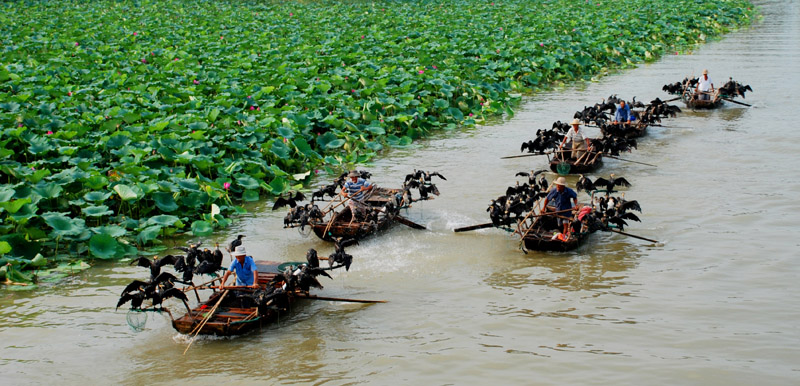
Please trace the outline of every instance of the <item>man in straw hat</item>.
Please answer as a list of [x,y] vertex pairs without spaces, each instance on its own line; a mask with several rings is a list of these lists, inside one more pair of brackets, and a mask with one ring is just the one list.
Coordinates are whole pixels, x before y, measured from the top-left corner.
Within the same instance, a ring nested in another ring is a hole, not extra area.
[[564,137],[564,138],[559,146],[560,151],[569,140],[572,144],[572,148],[571,157],[578,160],[586,151],[590,146],[589,138],[586,136],[585,131],[580,128],[580,119],[574,119],[571,123],[572,127]]
[[[550,190],[543,203],[542,212],[548,211],[548,203],[552,201],[555,205],[555,211],[557,212],[569,210],[578,205],[577,194],[574,190],[566,187],[566,179],[563,177],[558,177],[554,183],[555,189]],[[557,220],[559,225],[563,227],[563,234],[568,235],[569,226],[571,222],[570,219],[572,216],[572,212],[563,212],[557,214]],[[574,207],[571,201],[574,201]]]
[[360,174],[354,170],[347,175],[351,179],[345,183],[342,188],[341,193],[343,197],[347,198],[349,197],[348,205],[352,215],[350,223],[352,223],[356,216],[356,213],[362,214],[366,208],[362,200],[367,197],[368,193],[371,192],[374,187],[371,183],[360,177]]
[[695,90],[695,95],[697,95],[697,99],[704,100],[711,100],[711,93],[715,92],[714,86],[712,80],[708,76],[708,70],[704,69],[701,76],[699,78]]
[[231,272],[236,272],[236,286],[248,286],[256,288],[258,287],[257,280],[258,275],[255,263],[252,257],[247,255],[245,247],[242,245],[237,246],[232,254],[235,259],[230,265],[228,269],[223,276],[220,284],[220,288],[223,288]]

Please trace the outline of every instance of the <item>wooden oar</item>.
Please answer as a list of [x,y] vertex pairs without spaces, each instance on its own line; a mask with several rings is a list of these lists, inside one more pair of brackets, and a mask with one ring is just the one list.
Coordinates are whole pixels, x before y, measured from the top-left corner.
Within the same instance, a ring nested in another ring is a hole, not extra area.
[[393,218],[402,224],[410,227],[416,229],[422,230],[426,230],[427,229],[425,226],[415,223],[408,219],[399,215],[397,215]]
[[454,232],[463,232],[481,229],[490,228],[496,226],[492,223],[483,223],[485,224],[480,224],[454,229]]
[[631,234],[621,231],[609,228],[610,232],[618,233],[627,236],[648,241],[655,243],[660,243],[656,240],[655,240]]
[[646,163],[642,162],[625,159],[619,157],[608,155],[603,155],[606,157],[623,161],[628,162],[646,165],[646,166],[657,167],[656,165]]
[[661,101],[665,103],[667,102],[670,102],[675,101],[681,99],[681,97],[677,97],[667,100]]
[[506,156],[500,158],[502,159],[506,159],[517,158],[535,156],[546,155],[553,154],[551,153],[531,153],[527,154],[511,156]]
[[752,105],[746,103],[740,102],[727,98],[722,97],[721,99],[725,100],[726,101],[741,105],[749,107],[752,107]]
[[342,298],[328,297],[324,297],[313,295],[297,295],[298,298],[317,300],[334,301],[350,302],[357,303],[388,303],[384,300],[370,300],[356,299]]
[[188,350],[191,346],[195,340],[196,336],[197,336],[204,326],[213,315],[216,311],[226,296],[230,291],[226,290],[221,296],[219,300],[215,305],[209,312],[198,327],[189,334],[194,334],[190,343],[187,347],[183,353],[184,356]]

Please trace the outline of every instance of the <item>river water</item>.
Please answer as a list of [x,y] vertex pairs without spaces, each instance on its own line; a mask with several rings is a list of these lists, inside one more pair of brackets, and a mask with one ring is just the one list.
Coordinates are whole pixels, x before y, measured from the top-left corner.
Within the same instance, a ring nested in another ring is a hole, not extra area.
[[[113,310],[121,288],[134,278],[145,279],[147,270],[120,264],[102,264],[65,282],[30,293],[0,290],[0,370],[3,385],[55,382],[63,384],[342,384],[604,384],[783,385],[800,383],[800,302],[797,298],[799,218],[791,211],[800,208],[793,197],[800,192],[797,150],[800,136],[793,123],[800,83],[800,5],[794,0],[761,2],[763,21],[684,55],[675,55],[589,83],[566,87],[527,99],[513,119],[426,140],[409,149],[396,150],[370,167],[376,183],[393,188],[414,168],[439,171],[449,179],[437,184],[443,194],[437,200],[415,204],[406,215],[431,229],[425,232],[399,226],[347,250],[356,257],[350,272],[337,272],[319,295],[389,300],[375,305],[328,302],[305,303],[270,328],[234,339],[200,339],[183,355],[188,340],[175,332],[164,315],[151,315],[144,330],[136,333],[126,324],[126,312]],[[698,73],[706,67],[718,87],[730,76],[754,88],[744,101],[753,108],[728,103],[721,110],[685,112],[651,131],[626,158],[656,164],[658,168],[612,160],[593,176],[614,173],[632,181],[625,198],[638,200],[645,211],[627,231],[661,241],[656,244],[615,234],[597,233],[580,249],[566,253],[523,253],[511,235],[495,229],[455,234],[453,228],[487,222],[486,205],[515,181],[514,172],[545,167],[542,157],[501,160],[500,156],[518,154],[519,144],[556,120],[568,120],[575,111],[613,94],[646,102],[655,97],[669,98],[660,87]],[[302,260],[308,247],[330,254],[331,245],[282,227],[282,213],[270,212],[265,202],[223,233],[207,240],[223,243],[244,232],[247,249],[259,259]]]

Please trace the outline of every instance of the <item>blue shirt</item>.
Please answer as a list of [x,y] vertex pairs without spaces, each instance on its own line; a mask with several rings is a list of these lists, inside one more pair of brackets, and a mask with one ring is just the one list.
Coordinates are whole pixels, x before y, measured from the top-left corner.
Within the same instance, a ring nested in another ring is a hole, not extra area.
[[571,199],[577,199],[577,195],[575,191],[569,188],[565,187],[563,191],[559,192],[556,188],[552,189],[548,194],[546,198],[548,203],[553,202],[556,208],[556,211],[566,210],[572,208]]
[[362,178],[358,178],[356,182],[352,182],[352,180],[348,180],[343,187],[351,198],[357,200],[361,200],[364,196],[366,192],[362,192],[355,194],[363,187],[368,187],[372,185],[369,182]]
[[634,120],[633,117],[630,112],[630,108],[628,104],[626,104],[623,108],[617,107],[615,115],[614,120],[618,122],[626,122],[630,119],[632,121]]
[[235,272],[237,276],[236,283],[237,286],[251,286],[254,282],[254,277],[252,272],[256,270],[256,266],[252,257],[246,255],[245,260],[243,266],[235,257],[228,269],[229,272]]

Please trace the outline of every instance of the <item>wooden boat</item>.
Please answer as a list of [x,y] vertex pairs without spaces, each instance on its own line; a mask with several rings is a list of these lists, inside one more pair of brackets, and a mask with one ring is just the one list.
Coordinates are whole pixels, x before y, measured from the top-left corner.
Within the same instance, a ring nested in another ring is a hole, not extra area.
[[[645,135],[647,131],[649,125],[641,121],[637,120],[630,125],[630,127],[625,130],[622,136],[627,139],[632,139],[641,137]],[[601,133],[605,136],[609,135],[613,135],[613,133],[609,133],[601,126]]]
[[518,225],[517,232],[521,235],[521,240],[526,250],[547,251],[567,251],[572,250],[580,246],[592,232],[586,231],[572,233],[567,237],[561,233],[556,218],[561,216],[541,216],[534,219],[523,219]]
[[[385,211],[377,217],[377,221],[352,221],[352,213],[349,209],[336,213],[332,211],[324,220],[311,223],[312,230],[322,240],[330,241],[339,237],[360,239],[388,228],[398,221],[404,221],[398,214],[400,209],[409,207],[396,195],[402,195],[403,190],[376,187],[370,195],[363,201],[370,210],[382,210],[389,202],[401,202],[399,206],[389,211]],[[405,220],[405,224],[414,224]]]
[[720,94],[718,93],[714,93],[711,99],[706,100],[702,99],[697,99],[698,95],[690,92],[686,92],[681,95],[681,99],[685,104],[688,107],[692,109],[714,109],[720,107],[724,102]]
[[560,151],[556,151],[556,156],[549,160],[550,169],[555,172],[561,175],[572,174],[580,174],[592,172],[602,165],[602,153],[586,152],[583,157],[578,159],[577,160],[569,157],[571,150],[562,150]]
[[[250,288],[235,287],[226,291],[216,291],[205,301],[200,303],[182,316],[173,320],[172,324],[175,330],[183,334],[193,334],[227,336],[240,335],[262,327],[278,319],[286,314],[299,297],[306,295],[300,291],[292,292],[287,292],[285,308],[265,308],[260,312],[252,299],[240,295],[252,293],[255,289]],[[262,289],[271,282],[280,271],[284,264],[292,264],[269,261],[256,261],[258,275],[257,282]],[[213,315],[204,323],[205,319],[213,309]]]

